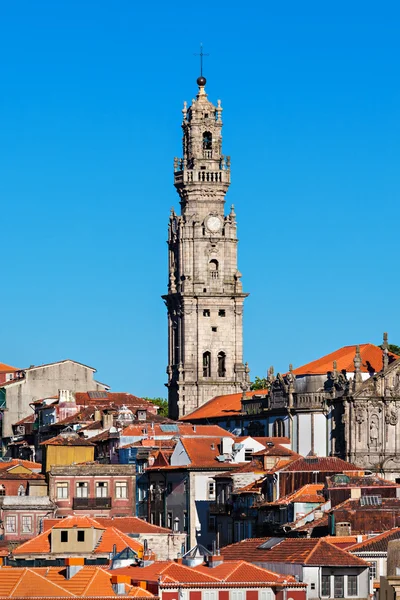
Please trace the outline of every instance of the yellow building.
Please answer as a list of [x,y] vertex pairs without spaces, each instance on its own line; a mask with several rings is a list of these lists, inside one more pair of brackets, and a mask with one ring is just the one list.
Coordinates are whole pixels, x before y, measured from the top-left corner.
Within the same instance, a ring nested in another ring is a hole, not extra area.
[[45,472],[49,472],[52,466],[62,466],[94,461],[94,451],[95,445],[86,439],[79,436],[74,432],[63,433],[42,443],[43,449],[43,468]]

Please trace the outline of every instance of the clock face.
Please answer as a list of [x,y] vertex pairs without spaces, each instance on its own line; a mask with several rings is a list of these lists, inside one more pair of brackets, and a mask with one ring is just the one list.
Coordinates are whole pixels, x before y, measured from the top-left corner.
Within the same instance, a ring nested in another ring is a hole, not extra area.
[[211,215],[207,218],[206,223],[207,228],[213,233],[214,233],[218,232],[221,228],[222,223],[221,222],[220,217]]

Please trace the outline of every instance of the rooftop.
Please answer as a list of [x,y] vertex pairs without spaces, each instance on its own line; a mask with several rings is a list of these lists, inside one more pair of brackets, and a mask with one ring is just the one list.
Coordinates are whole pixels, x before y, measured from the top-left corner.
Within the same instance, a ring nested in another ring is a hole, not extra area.
[[357,554],[367,552],[387,552],[388,546],[389,541],[395,540],[400,538],[400,528],[394,528],[389,530],[365,540],[359,543],[352,545],[348,548],[350,552]]
[[349,471],[363,471],[360,468],[337,457],[328,457],[308,456],[306,457],[301,457],[294,461],[293,461],[282,469],[283,472],[294,472],[298,471],[301,472],[307,471],[332,472],[343,473]]
[[[243,396],[242,392],[234,394],[222,395],[215,397],[207,402],[197,409],[193,411],[188,415],[181,417],[180,421],[189,421],[201,419],[226,417],[226,418],[239,415],[242,411],[242,405],[241,401]],[[256,396],[264,395],[268,394],[268,390],[246,391],[246,397],[249,398]]]
[[361,566],[365,567],[368,565],[361,559],[352,555],[348,552],[329,543],[322,538],[256,538],[254,539],[249,539],[227,546],[222,549],[222,553],[225,559],[232,560],[239,558],[241,556],[246,556],[247,560],[254,563],[280,563],[285,562],[313,566]]
[[[319,374],[324,375],[333,368],[333,361],[336,361],[338,371],[354,372],[354,358],[356,351],[356,345],[349,345],[341,348],[322,357],[322,358],[315,360],[293,370],[294,375],[315,375]],[[372,374],[381,371],[383,366],[383,352],[381,348],[373,344],[368,343],[359,345],[362,363],[361,368],[361,372]],[[400,357],[395,354],[389,352],[389,357],[395,360]]]

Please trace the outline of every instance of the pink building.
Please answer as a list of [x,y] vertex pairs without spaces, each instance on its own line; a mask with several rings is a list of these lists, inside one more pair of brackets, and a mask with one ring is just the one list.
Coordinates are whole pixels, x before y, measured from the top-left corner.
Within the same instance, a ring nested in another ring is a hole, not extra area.
[[56,504],[58,508],[57,513],[58,517],[74,514],[82,514],[93,517],[131,516],[135,513],[135,496],[136,492],[135,479],[135,465],[117,465],[93,463],[62,466],[52,466],[49,473],[49,496]]

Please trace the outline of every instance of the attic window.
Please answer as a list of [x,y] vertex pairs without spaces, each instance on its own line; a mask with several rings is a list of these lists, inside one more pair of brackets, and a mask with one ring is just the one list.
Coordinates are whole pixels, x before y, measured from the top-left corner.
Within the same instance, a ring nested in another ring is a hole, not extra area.
[[68,541],[68,531],[61,531],[61,542],[63,543],[67,543]]
[[85,540],[85,531],[83,530],[78,530],[77,533],[77,541],[80,542],[84,542]]

